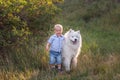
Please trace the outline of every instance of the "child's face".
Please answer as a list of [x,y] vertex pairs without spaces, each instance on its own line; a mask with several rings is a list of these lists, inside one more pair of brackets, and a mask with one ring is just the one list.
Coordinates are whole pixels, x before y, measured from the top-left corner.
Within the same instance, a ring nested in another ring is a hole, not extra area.
[[62,32],[61,28],[60,27],[56,27],[54,31],[57,36],[61,36]]

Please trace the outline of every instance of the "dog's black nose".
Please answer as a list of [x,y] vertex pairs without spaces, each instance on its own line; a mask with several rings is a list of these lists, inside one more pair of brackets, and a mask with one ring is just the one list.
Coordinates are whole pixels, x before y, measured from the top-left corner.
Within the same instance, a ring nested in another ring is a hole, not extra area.
[[74,40],[77,41],[77,39]]

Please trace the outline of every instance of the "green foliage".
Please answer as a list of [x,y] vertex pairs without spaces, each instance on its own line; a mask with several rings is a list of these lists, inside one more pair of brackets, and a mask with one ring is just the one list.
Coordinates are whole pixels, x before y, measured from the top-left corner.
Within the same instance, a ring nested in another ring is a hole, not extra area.
[[38,34],[40,32],[48,31],[50,26],[50,25],[54,23],[53,21],[54,17],[58,12],[59,14],[60,9],[54,4],[57,3],[63,2],[63,0],[32,0],[4,0],[0,0],[0,34],[1,39],[0,42],[0,48],[15,44],[24,43],[20,41],[24,41],[28,39],[27,38],[31,33],[36,34]]

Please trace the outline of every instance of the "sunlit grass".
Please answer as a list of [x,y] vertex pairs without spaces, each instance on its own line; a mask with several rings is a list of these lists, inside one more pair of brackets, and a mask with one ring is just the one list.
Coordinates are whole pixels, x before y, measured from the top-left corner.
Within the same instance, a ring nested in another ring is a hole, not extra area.
[[0,72],[0,76],[1,80],[28,80],[32,78],[33,76],[37,76],[38,75],[38,71],[27,70],[27,68],[24,72],[20,71],[4,71],[4,70]]
[[3,70],[0,72],[0,76],[1,80],[18,80],[16,79],[25,80],[27,79],[32,80],[44,80],[42,79],[49,80],[74,80],[83,79],[87,80],[85,79],[90,79],[94,80],[94,79],[98,80],[98,79],[102,80],[100,79],[111,80],[119,80],[120,76],[120,71],[119,69],[120,65],[120,61],[119,63],[120,56],[116,55],[111,55],[105,56],[99,55],[101,54],[94,56],[96,55],[88,54],[83,54],[85,55],[81,55],[79,58],[78,66],[76,70],[75,70],[69,74],[63,73],[64,74],[59,74],[55,72],[53,72],[48,69],[47,70],[41,69],[36,69],[32,70],[26,69],[23,71],[7,71]]

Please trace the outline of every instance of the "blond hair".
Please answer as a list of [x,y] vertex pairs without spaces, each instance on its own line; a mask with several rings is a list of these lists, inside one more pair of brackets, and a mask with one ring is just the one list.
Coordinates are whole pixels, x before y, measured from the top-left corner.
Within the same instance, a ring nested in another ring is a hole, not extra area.
[[54,29],[55,31],[58,26],[63,32],[63,26],[61,24],[56,24],[54,27]]

